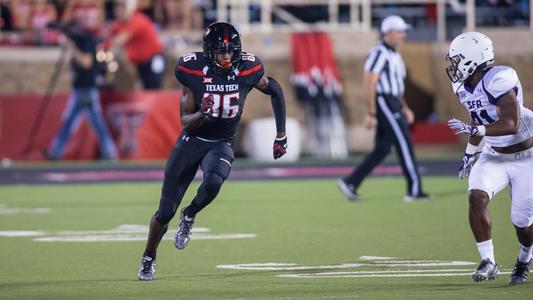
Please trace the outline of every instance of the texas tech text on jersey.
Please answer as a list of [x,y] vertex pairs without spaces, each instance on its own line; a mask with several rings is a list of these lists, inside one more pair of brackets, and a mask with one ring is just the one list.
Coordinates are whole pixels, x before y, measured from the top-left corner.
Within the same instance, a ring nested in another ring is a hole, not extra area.
[[264,68],[259,58],[250,53],[242,52],[241,58],[241,62],[238,67],[226,72],[210,68],[202,52],[192,52],[181,57],[177,63],[175,70],[175,75],[178,81],[192,91],[195,104],[197,109],[199,109],[203,98],[209,95],[213,97],[214,103],[211,116],[199,127],[188,131],[189,135],[211,140],[230,140],[234,137],[236,128],[240,120],[243,110],[246,96],[257,84],[264,74]]

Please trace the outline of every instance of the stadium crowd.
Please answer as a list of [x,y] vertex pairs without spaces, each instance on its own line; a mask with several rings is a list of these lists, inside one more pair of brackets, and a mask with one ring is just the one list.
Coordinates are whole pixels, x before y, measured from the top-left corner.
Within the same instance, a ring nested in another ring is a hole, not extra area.
[[[87,18],[94,34],[101,36],[106,34],[110,24],[115,20],[115,12],[116,0],[0,0],[0,32],[6,32],[11,33],[0,35],[0,46],[15,45],[57,45],[61,34],[56,30],[46,27],[51,22],[67,22],[74,17],[80,17]],[[217,0],[136,0],[138,9],[152,21],[158,30],[184,32],[201,30],[216,20]],[[529,17],[529,0],[492,0],[484,1],[476,0],[477,14],[476,21],[477,25],[499,26],[513,26],[526,24]],[[436,4],[403,4],[373,4],[373,23],[378,23],[382,18],[380,11],[387,15],[410,11],[404,18],[416,28],[418,23],[424,26],[425,22],[436,22]],[[303,21],[309,23],[328,21],[328,5],[307,5],[297,0],[285,1],[282,6],[286,11]],[[250,4],[250,22],[259,21],[260,7],[256,5]],[[341,6],[339,18],[341,22],[349,20],[349,10]],[[446,13],[453,17],[457,5],[450,5],[450,10]],[[273,23],[285,22],[274,15]],[[464,4],[466,0],[459,0],[450,4]]]
[[[60,33],[55,28],[49,28],[48,23],[67,23],[74,18],[84,18],[90,25],[91,31],[98,36],[105,36],[110,26],[116,18],[115,12],[118,1],[112,0],[1,0],[0,26],[1,31],[13,33],[0,37],[0,45],[58,45],[60,38]],[[207,22],[213,21],[214,0],[136,0],[138,10],[148,17],[155,25],[158,30],[180,31],[201,30]]]

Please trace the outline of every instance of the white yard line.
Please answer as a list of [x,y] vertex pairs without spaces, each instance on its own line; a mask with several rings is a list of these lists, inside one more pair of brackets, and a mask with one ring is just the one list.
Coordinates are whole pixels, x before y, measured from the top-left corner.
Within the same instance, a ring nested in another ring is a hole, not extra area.
[[307,266],[298,266],[293,263],[256,263],[252,264],[239,264],[231,265],[233,264],[221,265],[216,265],[217,268],[225,269],[246,270],[265,270],[284,271],[291,270],[289,271],[298,270],[304,270],[335,269],[339,269],[354,268],[366,265],[361,263],[347,263],[336,265],[329,265]]
[[[295,263],[276,263],[272,262],[260,263],[226,264],[215,266],[218,268],[240,270],[287,271],[315,270],[334,269],[350,269],[359,268],[364,270],[350,271],[303,273],[280,274],[275,276],[285,278],[360,278],[383,277],[432,277],[455,276],[471,276],[473,268],[447,268],[443,269],[439,267],[452,267],[471,266],[477,264],[473,262],[463,261],[418,260],[420,259],[398,259],[391,257],[367,256],[361,256],[360,259],[367,262],[361,263],[345,263],[329,265],[319,265],[301,266]],[[501,272],[501,274],[510,274],[510,272]],[[422,269],[412,268],[414,267],[425,267]],[[369,270],[371,267],[378,270]]]

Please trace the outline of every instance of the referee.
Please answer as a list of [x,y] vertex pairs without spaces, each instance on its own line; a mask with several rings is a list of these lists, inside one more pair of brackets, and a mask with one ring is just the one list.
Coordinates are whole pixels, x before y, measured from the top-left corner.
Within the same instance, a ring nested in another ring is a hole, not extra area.
[[368,129],[376,128],[375,141],[375,147],[371,153],[367,155],[361,165],[348,176],[338,180],[337,185],[347,198],[353,201],[358,201],[363,198],[356,192],[361,183],[371,172],[390,152],[392,144],[394,145],[400,161],[403,173],[407,180],[407,192],[403,200],[409,202],[415,200],[427,200],[431,197],[423,192],[417,163],[414,153],[408,125],[414,121],[414,115],[403,98],[406,73],[405,65],[397,49],[404,41],[406,36],[405,31],[411,28],[400,16],[392,15],[385,18],[381,24],[382,39],[371,51],[364,65],[364,88],[368,107],[365,124]]

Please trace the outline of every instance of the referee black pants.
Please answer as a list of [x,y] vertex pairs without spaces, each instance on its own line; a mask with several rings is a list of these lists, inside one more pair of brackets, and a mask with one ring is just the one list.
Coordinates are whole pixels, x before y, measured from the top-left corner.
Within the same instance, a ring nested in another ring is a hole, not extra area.
[[399,98],[389,95],[377,95],[377,125],[375,137],[375,146],[372,152],[367,155],[363,161],[349,176],[344,179],[346,183],[351,184],[357,189],[361,183],[371,172],[390,153],[392,144],[394,145],[402,168],[403,173],[407,180],[407,195],[419,195],[422,191],[421,180],[418,169],[418,164],[415,157],[413,149],[412,142],[406,118],[401,109],[401,103]]

